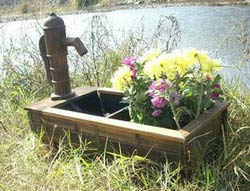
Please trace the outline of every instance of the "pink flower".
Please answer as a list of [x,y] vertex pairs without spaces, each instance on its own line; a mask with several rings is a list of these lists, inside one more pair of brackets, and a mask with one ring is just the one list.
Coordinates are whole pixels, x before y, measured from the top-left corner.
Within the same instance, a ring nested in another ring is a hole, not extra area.
[[132,74],[131,73],[131,78],[134,79],[136,78],[136,71],[134,65],[134,64],[136,61],[136,57],[128,57],[122,60],[123,65],[124,64],[128,66],[129,66],[130,69]]
[[167,103],[167,100],[165,98],[161,97],[155,97],[151,99],[151,101],[152,105],[156,108],[164,108]]
[[220,89],[221,89],[221,85],[218,83],[217,82],[214,86],[215,88]]
[[155,117],[159,116],[162,112],[162,110],[158,109],[157,109],[153,111],[151,115],[154,117]]
[[149,88],[149,90],[155,91],[156,90],[160,90],[158,91],[164,92],[166,89],[166,84],[164,80],[162,79],[157,80],[153,81]]
[[218,98],[220,94],[218,93],[212,93],[211,96],[212,99],[214,100]]
[[153,81],[149,87],[149,96],[151,97],[155,97],[155,91],[157,91],[164,92],[166,89],[166,82],[162,79],[157,80]]
[[130,67],[133,67],[136,60],[136,57],[128,57],[122,60],[123,65],[124,64]]
[[171,81],[168,81],[167,84],[168,89],[170,89],[173,85]]

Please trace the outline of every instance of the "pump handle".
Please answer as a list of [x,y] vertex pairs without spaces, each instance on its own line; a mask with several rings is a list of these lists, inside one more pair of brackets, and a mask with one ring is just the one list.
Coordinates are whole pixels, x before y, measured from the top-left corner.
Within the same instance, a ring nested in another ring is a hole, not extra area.
[[40,54],[44,62],[46,71],[47,79],[50,85],[52,85],[52,77],[50,71],[50,65],[49,60],[47,56],[45,41],[45,39],[44,35],[42,36],[41,37],[39,41],[39,46]]

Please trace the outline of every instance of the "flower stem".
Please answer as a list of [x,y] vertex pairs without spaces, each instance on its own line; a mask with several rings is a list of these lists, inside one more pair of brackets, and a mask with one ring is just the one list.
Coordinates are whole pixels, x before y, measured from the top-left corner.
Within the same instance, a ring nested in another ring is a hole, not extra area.
[[174,118],[174,120],[177,126],[178,130],[182,129],[181,128],[181,126],[180,126],[176,111],[175,110],[173,103],[170,101],[169,102]]
[[198,101],[197,111],[195,116],[195,120],[200,114],[201,108],[202,99],[203,95],[204,85],[202,81],[201,83],[201,87],[199,96]]
[[197,54],[197,58],[199,62],[200,66],[200,71],[201,75],[200,76],[201,86],[200,93],[198,99],[197,111],[195,117],[195,119],[198,118],[199,114],[200,115],[202,100],[204,88],[204,85],[202,77],[203,76],[202,69],[202,65],[199,57]]

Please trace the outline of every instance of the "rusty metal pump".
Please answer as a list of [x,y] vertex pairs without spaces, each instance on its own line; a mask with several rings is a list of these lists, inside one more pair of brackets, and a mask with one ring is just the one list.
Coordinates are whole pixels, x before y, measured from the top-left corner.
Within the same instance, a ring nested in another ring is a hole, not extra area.
[[66,34],[64,22],[62,18],[58,17],[55,13],[51,13],[49,17],[46,20],[43,25],[44,35],[40,38],[39,45],[40,52],[45,64],[48,82],[54,87],[54,92],[51,96],[51,99],[54,100],[67,99],[73,97],[75,94],[71,89],[67,59],[67,53],[68,55],[67,46],[74,46],[80,56],[81,56],[87,53],[87,50],[82,42],[79,38],[66,38]]

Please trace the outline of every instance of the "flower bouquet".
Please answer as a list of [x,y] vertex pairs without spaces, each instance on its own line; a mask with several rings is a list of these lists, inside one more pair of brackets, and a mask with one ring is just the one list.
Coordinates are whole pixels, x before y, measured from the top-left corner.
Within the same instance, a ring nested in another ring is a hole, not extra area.
[[217,100],[222,101],[222,93],[220,81],[222,76],[215,72],[221,68],[220,61],[216,59],[212,59],[206,52],[193,49],[187,50],[177,50],[171,53],[162,53],[158,50],[154,50],[147,53],[140,57],[130,57],[126,58],[122,61],[123,65],[116,71],[112,79],[113,88],[124,91],[124,100],[129,104],[129,114],[132,122],[174,129],[180,129],[192,120],[196,119],[199,115],[213,106]]

